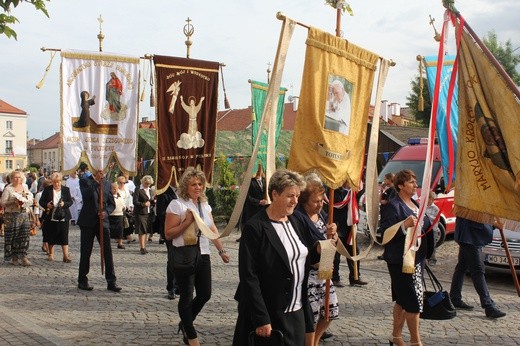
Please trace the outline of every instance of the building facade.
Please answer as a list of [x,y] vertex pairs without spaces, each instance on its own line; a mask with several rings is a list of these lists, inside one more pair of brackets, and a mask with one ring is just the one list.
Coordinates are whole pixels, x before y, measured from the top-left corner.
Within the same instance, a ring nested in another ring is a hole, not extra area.
[[9,172],[16,169],[23,169],[27,167],[27,114],[26,112],[11,105],[0,99],[0,134],[2,137],[0,140],[0,173]]
[[30,160],[29,164],[36,164],[48,172],[58,171],[62,171],[62,160],[60,140],[60,133],[56,132],[55,134],[38,142],[31,140],[27,150]]

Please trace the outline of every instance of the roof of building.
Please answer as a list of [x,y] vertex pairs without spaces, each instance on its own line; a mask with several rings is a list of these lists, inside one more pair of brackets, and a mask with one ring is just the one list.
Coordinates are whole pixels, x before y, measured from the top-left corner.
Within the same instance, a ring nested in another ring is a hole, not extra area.
[[32,149],[54,149],[59,147],[60,145],[60,134],[61,133],[57,132],[55,134],[45,139],[44,139],[32,146]]
[[24,111],[11,105],[4,101],[0,99],[0,113],[10,114],[17,115],[26,115],[28,114]]
[[[252,117],[252,107],[251,106],[241,109],[235,109],[219,111],[217,117],[217,131],[239,131],[247,129],[251,125]],[[293,103],[285,103],[283,119],[282,130],[294,130],[294,126],[296,117],[296,111],[293,110]],[[262,115],[257,115],[258,119]]]
[[427,138],[429,129],[427,128],[416,127],[406,126],[394,126],[388,125],[381,121],[379,130],[390,139],[402,146],[406,145],[409,138]]

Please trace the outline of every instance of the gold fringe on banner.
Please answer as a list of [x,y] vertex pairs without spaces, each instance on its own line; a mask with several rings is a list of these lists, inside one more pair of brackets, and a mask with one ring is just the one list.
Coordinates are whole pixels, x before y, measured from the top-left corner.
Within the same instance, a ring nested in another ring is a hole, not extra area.
[[108,60],[116,62],[123,62],[139,64],[140,58],[138,57],[134,57],[109,54],[101,52],[97,53],[90,52],[70,51],[61,51],[61,56],[64,58],[70,58],[92,60]]

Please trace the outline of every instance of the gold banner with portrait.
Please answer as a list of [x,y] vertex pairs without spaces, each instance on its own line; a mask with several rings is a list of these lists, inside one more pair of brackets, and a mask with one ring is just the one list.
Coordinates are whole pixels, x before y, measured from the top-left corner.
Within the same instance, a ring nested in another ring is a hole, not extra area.
[[300,100],[290,154],[289,168],[299,172],[316,171],[330,188],[337,188],[347,180],[357,189],[362,174],[363,162],[371,93],[378,56],[341,38],[311,27],[307,40],[307,46]]

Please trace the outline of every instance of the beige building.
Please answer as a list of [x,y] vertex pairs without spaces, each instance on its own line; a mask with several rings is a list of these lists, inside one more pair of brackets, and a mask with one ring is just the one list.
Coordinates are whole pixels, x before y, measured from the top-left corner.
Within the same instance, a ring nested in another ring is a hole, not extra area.
[[27,113],[1,100],[0,101],[0,136],[3,136],[0,140],[0,173],[9,172],[15,169],[22,169],[27,167]]
[[29,164],[36,164],[45,169],[47,172],[58,171],[62,170],[60,138],[60,133],[58,132],[53,135],[40,141],[33,140],[29,141],[28,149],[27,150],[30,160]]

